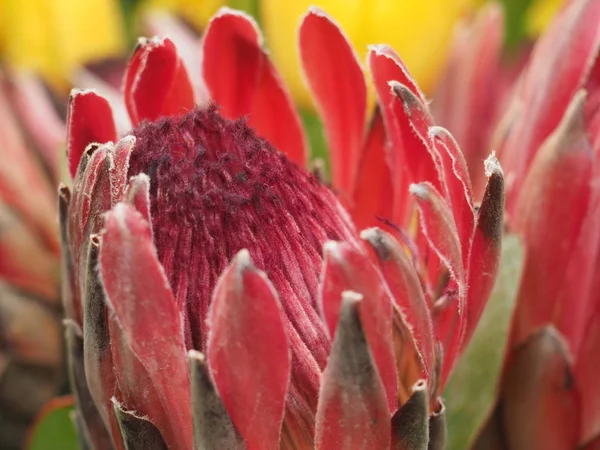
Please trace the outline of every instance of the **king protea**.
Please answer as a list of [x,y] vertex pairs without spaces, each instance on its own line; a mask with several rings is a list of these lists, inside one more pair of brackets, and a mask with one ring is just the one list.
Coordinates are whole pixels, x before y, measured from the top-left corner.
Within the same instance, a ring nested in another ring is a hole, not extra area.
[[503,175],[493,155],[484,163],[489,182],[480,206],[475,209],[466,162],[449,132],[434,125],[423,96],[391,47],[374,46],[367,57],[379,101],[376,111],[367,111],[367,88],[362,69],[342,31],[321,10],[309,10],[300,25],[300,52],[306,78],[322,115],[330,150],[332,190],[306,171],[307,151],[298,115],[263,47],[255,22],[243,14],[224,9],[213,18],[203,38],[203,77],[213,104],[195,106],[195,92],[187,70],[170,39],[139,40],[124,79],[124,96],[133,130],[119,139],[108,102],[94,91],[74,91],[68,110],[68,159],[74,187],[60,189],[65,304],[71,378],[78,404],[77,417],[84,440],[94,448],[337,449],[415,449],[444,447],[443,405],[438,397],[456,361],[471,336],[493,284],[497,268],[503,216]]

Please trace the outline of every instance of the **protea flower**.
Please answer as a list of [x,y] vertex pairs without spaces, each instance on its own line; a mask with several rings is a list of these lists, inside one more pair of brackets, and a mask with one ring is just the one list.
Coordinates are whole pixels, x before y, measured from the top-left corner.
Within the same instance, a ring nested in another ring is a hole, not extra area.
[[74,91],[68,113],[68,156],[74,189],[61,188],[60,202],[70,371],[78,405],[78,422],[85,440],[96,448],[321,448],[440,448],[444,443],[443,407],[438,397],[460,353],[470,337],[494,282],[502,226],[503,174],[493,155],[486,162],[489,183],[480,207],[474,209],[467,167],[449,132],[433,125],[424,98],[397,55],[387,46],[372,47],[368,59],[380,105],[367,125],[367,88],[360,66],[341,30],[320,9],[307,12],[300,27],[300,51],[307,80],[322,113],[331,152],[332,190],[302,168],[306,163],[305,141],[295,108],[261,45],[262,39],[252,19],[225,8],[213,18],[203,38],[203,78],[215,106],[195,106],[193,83],[171,40],[157,38],[139,41],[125,75],[124,96],[134,130],[118,139],[108,101],[92,91]]
[[486,179],[480,170],[480,163],[488,153],[493,132],[506,108],[517,78],[528,59],[528,47],[524,47],[509,57],[504,51],[505,33],[505,12],[498,3],[488,3],[470,20],[465,20],[456,26],[454,38],[446,67],[431,103],[432,113],[439,124],[450,130],[460,146],[469,169],[475,198],[480,199],[485,189]]
[[507,172],[507,208],[511,227],[521,235],[525,252],[524,269],[513,320],[497,405],[475,448],[531,449],[597,449],[600,444],[600,392],[596,381],[600,375],[598,352],[600,345],[600,303],[598,299],[600,227],[600,178],[598,154],[600,150],[600,3],[593,0],[574,0],[567,5],[534,49],[531,60],[521,79],[511,106],[499,132],[499,155]]
[[19,73],[10,77],[0,72],[0,207],[0,448],[20,448],[22,438],[29,424],[41,406],[58,393],[66,380],[63,375],[64,355],[62,342],[59,285],[59,258],[60,252],[53,187],[57,181],[54,174],[57,164],[56,158],[64,132],[42,87],[34,78]]

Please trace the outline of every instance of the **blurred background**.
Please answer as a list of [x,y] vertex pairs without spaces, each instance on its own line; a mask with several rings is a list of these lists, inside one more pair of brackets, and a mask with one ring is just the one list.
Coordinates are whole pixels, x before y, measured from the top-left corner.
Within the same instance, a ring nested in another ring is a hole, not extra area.
[[[112,102],[120,132],[127,132],[128,123],[120,95],[120,82],[129,56],[139,36],[168,35],[176,44],[191,73],[199,76],[201,56],[199,42],[211,16],[223,6],[244,10],[255,18],[265,36],[265,44],[298,105],[311,143],[313,157],[325,158],[322,128],[302,80],[296,46],[296,34],[300,18],[310,5],[320,6],[343,27],[360,58],[364,59],[369,44],[388,43],[399,53],[427,96],[434,96],[445,73],[457,29],[472,22],[485,1],[479,0],[246,0],[0,0],[0,449],[22,449],[26,439],[32,449],[76,448],[74,431],[68,415],[71,407],[69,396],[50,401],[55,397],[68,394],[68,382],[64,375],[59,273],[60,246],[58,237],[56,187],[61,180],[67,182],[64,170],[64,123],[68,94],[73,87],[98,89]],[[504,10],[504,30],[503,67],[498,76],[498,85],[515,78],[533,42],[562,4],[563,0],[500,0]],[[37,418],[34,433],[30,424]]]
[[[276,0],[90,0],[84,2],[74,0],[1,0],[0,5],[0,50],[3,63],[12,67],[31,70],[43,77],[56,88],[66,88],[81,64],[96,63],[109,59],[123,59],[127,57],[137,37],[153,30],[151,25],[157,14],[168,13],[184,22],[190,32],[199,37],[212,15],[222,6],[244,10],[255,17],[262,29],[275,62],[302,106],[309,106],[300,75],[295,41],[299,18],[310,5],[319,6],[340,23],[360,55],[366,54],[367,45],[374,43],[388,43],[398,51],[424,90],[431,91],[440,75],[456,21],[468,19],[485,1],[480,0],[426,0],[422,1],[374,0],[298,0],[287,2]],[[521,43],[537,36],[561,4],[563,0],[501,0],[505,11],[505,40],[507,49],[514,51]]]

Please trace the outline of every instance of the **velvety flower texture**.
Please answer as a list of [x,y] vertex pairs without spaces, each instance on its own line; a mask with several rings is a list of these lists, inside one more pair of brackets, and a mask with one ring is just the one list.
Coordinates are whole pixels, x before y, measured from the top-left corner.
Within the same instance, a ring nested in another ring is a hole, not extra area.
[[480,317],[496,275],[503,216],[503,175],[493,154],[484,165],[489,180],[480,206],[474,207],[467,166],[455,141],[445,129],[434,126],[424,98],[396,54],[387,46],[372,47],[367,62],[374,79],[379,105],[373,115],[367,109],[367,90],[363,72],[343,33],[321,10],[311,9],[300,25],[300,53],[306,77],[321,112],[330,149],[332,190],[303,169],[308,151],[298,116],[263,48],[256,25],[242,13],[223,9],[212,20],[203,38],[202,77],[214,105],[195,106],[195,85],[169,39],[140,40],[124,78],[124,97],[134,130],[119,140],[108,101],[93,91],[73,91],[68,116],[68,158],[74,189],[61,188],[60,204],[65,278],[64,291],[71,373],[82,436],[96,448],[343,449],[406,449],[441,448],[444,444],[443,406],[438,396]]

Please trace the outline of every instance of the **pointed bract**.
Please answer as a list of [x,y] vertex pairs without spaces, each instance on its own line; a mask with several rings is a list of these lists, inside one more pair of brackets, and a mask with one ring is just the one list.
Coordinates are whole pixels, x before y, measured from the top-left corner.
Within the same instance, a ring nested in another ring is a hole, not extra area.
[[215,386],[234,425],[239,432],[249,450],[278,449],[281,426],[291,369],[291,358],[280,305],[272,286],[263,273],[256,269],[247,250],[241,250],[215,286],[214,297],[209,314],[210,331],[207,347],[208,364],[213,375]]
[[328,142],[332,169],[332,186],[341,192],[341,197],[349,201],[355,181],[364,137],[367,114],[367,89],[362,69],[350,43],[337,24],[323,11],[313,7],[301,20],[299,32],[299,49],[303,69],[308,85],[312,92],[323,121]]
[[194,443],[196,447],[203,449],[242,450],[246,448],[233,424],[230,417],[214,387],[204,355],[191,349],[188,353],[191,375],[192,409],[194,428]]
[[[111,329],[111,346],[121,354],[125,365],[131,359],[133,366],[120,366],[115,372],[125,402],[135,400],[136,404],[127,405],[139,414],[152,416],[155,424],[163,436],[167,445],[191,448],[190,386],[188,369],[185,360],[185,350],[181,317],[163,271],[158,261],[148,225],[133,207],[120,203],[108,214],[100,248],[100,274],[109,309],[121,333],[114,336]],[[138,382],[135,378],[136,372],[143,368],[145,380],[150,385],[144,386],[148,397],[137,396]],[[152,397],[159,404],[146,402]]]
[[103,143],[111,141],[116,141],[117,137],[115,125],[111,108],[107,100],[93,90],[75,90],[71,92],[67,113],[67,151],[70,175],[74,178],[81,159],[84,152],[90,143]]
[[504,224],[504,178],[502,169],[493,153],[485,162],[486,174],[488,180],[481,205],[478,212],[476,225],[470,252],[469,269],[469,287],[467,299],[465,338],[462,343],[463,347],[467,346],[483,312],[487,301],[490,296],[495,281],[499,266]]
[[115,391],[116,387],[116,381],[113,369],[113,361],[111,351],[108,320],[105,301],[105,296],[98,272],[99,236],[93,235],[87,257],[87,267],[84,286],[84,297],[82,301],[83,311],[83,358],[88,388],[100,415],[106,427],[110,429],[113,423],[112,406],[109,400]]
[[475,218],[473,202],[473,192],[466,161],[460,148],[449,131],[441,127],[434,126],[429,128],[428,133],[432,147],[439,157],[440,169],[443,174],[443,186],[444,194],[451,208],[455,221],[463,256],[463,263],[467,266],[474,229]]
[[346,291],[353,291],[358,293],[362,296],[362,300],[357,306],[360,314],[362,327],[366,336],[370,350],[372,354],[386,391],[390,410],[395,411],[397,407],[397,381],[392,334],[392,302],[391,295],[382,278],[366,254],[351,248],[348,244],[329,241],[324,248],[324,264],[320,289],[320,305],[322,316],[329,329],[330,336],[335,336],[342,304],[342,293]]
[[537,448],[554,449],[577,448],[580,418],[574,381],[570,366],[571,362],[564,342],[552,327],[547,327],[534,334],[525,342],[510,353],[505,375],[500,387],[501,417],[501,438],[508,448]]
[[390,290],[395,304],[399,311],[393,313],[400,314],[402,320],[408,328],[415,345],[422,366],[422,370],[430,388],[435,384],[434,361],[435,357],[433,327],[430,312],[418,276],[412,263],[404,251],[393,237],[381,230],[374,228],[365,230],[361,233],[361,237],[371,245],[375,251],[381,272]]
[[392,450],[426,450],[429,442],[429,397],[427,391],[427,386],[424,381],[420,381],[413,386],[413,391],[411,396],[405,404],[396,412],[392,418]]
[[377,225],[381,226],[381,218],[391,218],[393,214],[393,181],[388,159],[389,148],[381,111],[378,107],[370,124],[368,133],[361,151],[361,156],[358,164],[356,180],[354,187],[350,211],[358,229]]
[[536,328],[553,321],[556,312],[562,309],[570,290],[565,284],[568,273],[564,263],[570,261],[590,204],[594,159],[589,140],[582,125],[581,110],[585,96],[582,92],[574,100],[561,125],[548,139],[540,150],[524,183],[517,210],[517,226],[523,236],[526,253],[523,280],[521,285],[511,334],[513,343],[519,343]]
[[125,450],[167,450],[167,447],[159,432],[156,428],[148,419],[136,415],[135,412],[125,410],[121,404],[113,396],[112,401],[115,416],[118,421],[121,433],[125,446]]
[[600,28],[597,21],[600,16],[600,3],[595,0],[573,0],[568,3],[538,43],[532,54],[513,101],[520,105],[519,115],[512,122],[512,126],[506,140],[494,145],[506,170],[514,180],[507,195],[507,209],[511,222],[516,206],[516,197],[522,188],[526,172],[541,145],[556,128],[577,91],[583,87],[600,49]]
[[383,384],[370,351],[366,336],[361,323],[359,308],[362,296],[353,292],[346,291],[343,296],[331,354],[323,376],[317,411],[317,424],[315,440],[315,449],[320,450],[338,449],[343,450],[350,450],[358,448],[389,449],[391,432],[390,423],[390,413]]
[[445,72],[437,89],[431,107],[437,123],[452,131],[463,152],[474,187],[474,191],[477,199],[482,197],[485,186],[485,179],[479,163],[485,158],[493,128],[496,124],[498,115],[512,87],[510,72],[506,74],[512,67],[502,67],[501,61],[504,36],[504,13],[498,2],[489,2],[478,11],[474,19],[470,23],[459,24],[455,30],[454,43]]
[[125,75],[124,88],[125,102],[132,122],[134,126],[144,120],[155,120],[162,116],[174,115],[184,113],[192,109],[195,103],[194,92],[187,70],[183,61],[179,56],[175,47],[171,40],[167,38],[155,38],[149,39],[141,38],[131,59]]
[[301,166],[305,165],[308,154],[302,125],[291,98],[284,86],[280,77],[262,46],[262,37],[254,20],[246,14],[223,7],[212,19],[203,37],[203,52],[202,71],[203,77],[212,98],[222,109],[223,115],[230,118],[248,117],[249,124],[262,136],[287,155],[289,159]]

